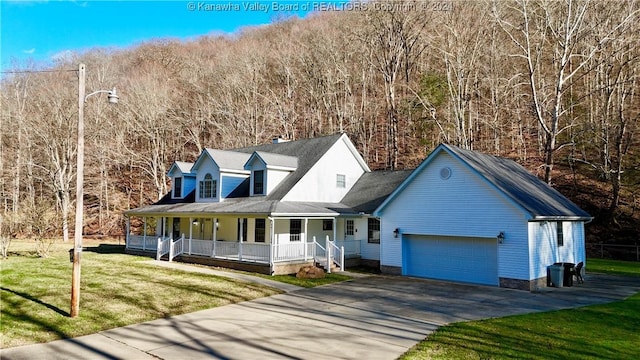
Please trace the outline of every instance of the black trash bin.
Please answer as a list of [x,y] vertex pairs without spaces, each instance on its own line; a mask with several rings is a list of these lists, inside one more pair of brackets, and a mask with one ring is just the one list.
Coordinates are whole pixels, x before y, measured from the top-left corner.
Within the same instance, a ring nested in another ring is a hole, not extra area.
[[574,263],[556,263],[553,265],[559,265],[563,266],[564,270],[563,279],[563,286],[568,287],[572,286],[573,284],[573,277],[575,265]]

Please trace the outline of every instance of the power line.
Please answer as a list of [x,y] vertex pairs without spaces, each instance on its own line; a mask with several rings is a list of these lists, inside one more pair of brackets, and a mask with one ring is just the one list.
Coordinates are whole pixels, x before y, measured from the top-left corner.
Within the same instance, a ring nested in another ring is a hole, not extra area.
[[73,70],[67,69],[65,70],[27,70],[7,71],[0,71],[0,73],[7,74],[14,74],[33,73],[41,73],[62,72],[78,72],[78,70]]

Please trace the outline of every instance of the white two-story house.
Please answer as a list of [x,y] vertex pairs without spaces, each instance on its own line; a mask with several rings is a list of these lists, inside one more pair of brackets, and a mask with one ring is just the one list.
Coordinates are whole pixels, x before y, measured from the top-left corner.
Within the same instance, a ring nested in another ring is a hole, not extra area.
[[247,270],[270,274],[294,273],[302,266],[313,263],[343,267],[348,260],[377,267],[385,273],[466,282],[532,290],[546,285],[548,266],[556,262],[576,263],[585,261],[584,224],[592,218],[561,194],[510,160],[440,144],[414,171],[371,171],[346,134],[336,135],[293,141],[276,140],[268,144],[230,150],[205,149],[193,163],[175,162],[168,172],[172,184],[171,191],[157,203],[127,211],[127,252],[152,254],[157,257]]
[[294,141],[275,139],[272,144],[229,150],[205,149],[193,163],[175,162],[168,172],[172,186],[172,191],[155,204],[128,211],[127,217],[142,223],[139,234],[128,234],[127,248],[130,252],[143,251],[171,258],[180,256],[182,260],[245,269],[272,274],[293,272],[302,266],[316,261],[325,264],[327,251],[339,266],[344,266],[344,259],[355,259],[378,266],[380,256],[380,221],[371,215],[377,206],[409,175],[410,171],[371,171],[345,133],[317,138]]

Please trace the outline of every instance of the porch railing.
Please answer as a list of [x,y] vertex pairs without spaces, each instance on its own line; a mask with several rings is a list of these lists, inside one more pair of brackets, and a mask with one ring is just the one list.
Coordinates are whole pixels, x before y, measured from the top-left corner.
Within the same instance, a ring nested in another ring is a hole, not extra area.
[[152,251],[157,248],[157,241],[158,237],[151,235],[129,235],[126,246],[127,248],[148,251],[146,250]]
[[170,252],[171,243],[172,241],[170,237],[164,239],[160,238],[157,239],[157,249],[156,260],[160,260],[161,257]]
[[290,242],[292,243],[280,244],[276,244],[272,245],[273,257],[273,262],[277,262],[297,260],[307,260],[313,258],[313,253],[309,253],[310,248],[306,243],[302,242]]
[[327,236],[325,243],[321,245],[314,237],[312,242],[306,243],[302,241],[283,244],[250,243],[230,241],[217,241],[198,239],[186,239],[184,233],[180,238],[174,241],[171,237],[161,238],[155,238],[153,247],[149,236],[135,235],[129,235],[127,242],[127,248],[152,250],[155,246],[157,260],[168,254],[169,262],[183,254],[204,256],[232,260],[254,262],[267,264],[280,262],[306,260],[314,259],[327,265],[334,263],[344,270],[344,258],[359,255],[359,241],[341,241],[331,242]]
[[170,262],[176,257],[182,254],[184,249],[184,234],[182,234],[181,238],[175,241],[171,241],[170,245],[169,256],[169,260]]
[[[341,271],[344,271],[345,255],[344,246],[337,247],[336,243],[330,241],[327,236],[327,249],[329,249],[329,256],[332,262],[336,263],[340,268]],[[330,272],[330,265],[327,271]]]
[[361,240],[336,240],[334,242],[337,247],[344,247],[344,258],[352,258],[361,256]]

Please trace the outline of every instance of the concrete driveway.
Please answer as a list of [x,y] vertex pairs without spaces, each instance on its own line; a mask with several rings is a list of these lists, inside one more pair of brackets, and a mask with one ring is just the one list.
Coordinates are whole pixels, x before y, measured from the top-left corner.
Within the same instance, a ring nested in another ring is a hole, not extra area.
[[0,357],[4,359],[236,359],[260,358],[266,359],[395,359],[438,327],[446,323],[573,307],[620,300],[640,291],[640,280],[600,275],[588,275],[585,284],[568,288],[552,289],[537,293],[514,290],[390,276],[372,276],[312,289],[302,289],[275,296],[120,328],[78,338],[2,350]]

